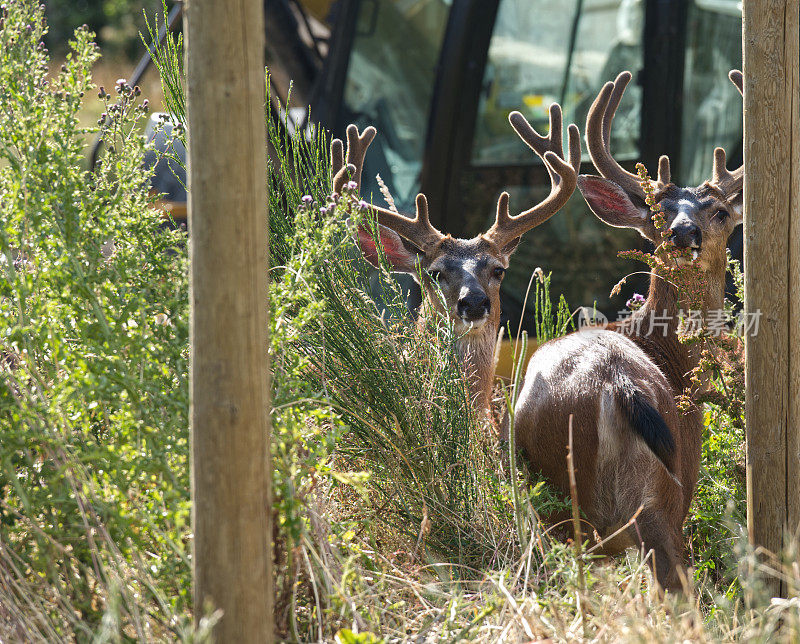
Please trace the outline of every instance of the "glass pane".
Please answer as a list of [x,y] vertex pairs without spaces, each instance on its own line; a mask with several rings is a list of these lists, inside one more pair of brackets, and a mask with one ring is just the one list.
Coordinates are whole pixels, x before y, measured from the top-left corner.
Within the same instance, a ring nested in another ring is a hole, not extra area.
[[[634,292],[647,294],[646,265],[616,256],[621,249],[643,248],[643,239],[633,230],[613,228],[603,223],[589,211],[579,191],[576,191],[557,215],[524,236],[511,261],[503,285],[503,291],[521,302],[527,289],[531,274],[536,267],[541,267],[545,273],[552,272],[551,293],[554,298],[564,295],[573,312],[580,306],[594,307],[613,320]],[[518,213],[544,198],[549,190],[549,186],[509,186],[511,213]],[[610,291],[614,284],[627,275],[626,281],[620,295],[611,298]],[[529,297],[523,322],[530,323],[534,306]]]
[[[637,74],[642,65],[643,0],[567,0],[557,3],[550,0],[501,0],[490,46],[478,114],[472,159],[477,164],[535,163],[539,160],[520,141],[507,122],[507,115],[514,110],[520,110],[540,132],[547,131],[547,111],[551,103],[558,102],[563,106],[565,123],[574,122],[583,130],[588,109],[603,84],[625,69]],[[638,158],[641,89],[632,82],[617,112],[612,133],[612,149],[617,160]]]
[[345,119],[356,123],[361,128],[374,124],[379,134],[364,162],[364,194],[374,193],[376,202],[381,199],[374,175],[380,173],[399,208],[411,208],[419,188],[424,142],[435,78],[435,71],[451,3],[446,0],[363,0],[360,5],[360,13],[344,90]]
[[696,0],[689,7],[684,92],[680,181],[688,185],[701,183],[710,177],[715,146],[724,147],[729,156],[741,151],[742,133],[742,98],[728,78],[729,69],[742,69],[741,33],[742,23],[741,2],[737,0]]

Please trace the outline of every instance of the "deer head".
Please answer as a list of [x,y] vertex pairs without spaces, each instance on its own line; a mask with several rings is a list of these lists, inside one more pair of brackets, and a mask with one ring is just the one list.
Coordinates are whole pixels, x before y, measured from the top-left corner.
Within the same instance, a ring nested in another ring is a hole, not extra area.
[[[679,248],[691,249],[693,258],[699,260],[700,267],[707,272],[724,272],[726,257],[725,251],[727,240],[734,228],[743,221],[743,168],[727,171],[725,151],[719,147],[714,150],[713,170],[711,179],[696,187],[680,187],[671,182],[669,157],[663,155],[659,160],[657,180],[652,182],[655,198],[663,210],[671,241]],[[623,72],[612,82],[606,83],[592,105],[587,118],[586,140],[591,159],[602,177],[582,175],[578,178],[578,186],[595,215],[609,225],[636,229],[646,238],[659,247],[664,239],[653,223],[638,176],[624,170],[611,155],[609,143],[613,117],[631,77],[630,72]],[[742,93],[742,72],[735,70],[728,75]]]
[[[519,112],[511,112],[509,121],[519,136],[544,162],[551,179],[551,192],[542,202],[517,215],[509,214],[509,193],[502,193],[498,201],[495,222],[489,230],[471,239],[459,239],[442,233],[430,224],[427,198],[422,193],[416,197],[416,215],[412,218],[375,205],[369,206],[379,223],[379,242],[393,271],[410,273],[416,281],[420,281],[428,303],[450,316],[455,323],[457,333],[470,335],[481,331],[488,324],[496,335],[500,312],[500,286],[510,258],[524,233],[549,219],[565,204],[575,189],[580,161],[580,141],[577,127],[573,124],[568,129],[569,160],[564,160],[562,145],[562,118],[560,105],[555,104],[550,107],[549,133],[546,137],[539,135]],[[348,149],[345,161],[342,141],[335,139],[331,146],[334,192],[341,192],[348,178],[360,185],[360,178],[365,152],[377,132],[369,126],[361,135],[353,124],[347,128]],[[365,258],[374,265],[378,266],[378,251],[372,233],[364,228],[358,228],[358,242]],[[444,294],[444,302],[434,295],[437,288]]]

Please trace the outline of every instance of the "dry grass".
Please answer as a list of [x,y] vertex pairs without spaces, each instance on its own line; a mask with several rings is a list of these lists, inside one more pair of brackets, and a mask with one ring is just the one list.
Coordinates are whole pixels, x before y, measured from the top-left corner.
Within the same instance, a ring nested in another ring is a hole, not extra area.
[[[375,527],[344,537],[332,534],[331,525],[341,521],[351,512],[353,498],[319,489],[316,499],[309,503],[310,519],[315,528],[314,543],[304,542],[300,547],[298,579],[315,598],[311,606],[300,607],[284,622],[284,637],[293,641],[332,641],[343,629],[362,634],[359,641],[416,642],[462,641],[491,642],[575,641],[586,642],[724,642],[749,641],[792,642],[800,639],[800,603],[796,600],[769,599],[762,583],[763,577],[776,577],[781,564],[776,558],[758,557],[744,546],[741,553],[743,596],[731,605],[710,586],[689,584],[685,595],[662,597],[655,588],[647,559],[632,550],[617,558],[593,559],[584,555],[586,575],[582,576],[571,546],[553,541],[532,522],[527,526],[538,538],[531,539],[523,555],[489,570],[466,572],[414,553],[392,551],[374,537]],[[784,568],[783,575],[791,589],[800,587],[796,563]],[[370,640],[365,633],[374,633],[380,640]],[[786,560],[796,560],[790,552]]]

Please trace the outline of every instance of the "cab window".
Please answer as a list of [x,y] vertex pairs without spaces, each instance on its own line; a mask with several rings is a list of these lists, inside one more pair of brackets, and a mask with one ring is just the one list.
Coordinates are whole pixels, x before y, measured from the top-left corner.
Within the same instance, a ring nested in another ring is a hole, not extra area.
[[353,122],[361,128],[374,124],[379,133],[364,163],[364,194],[372,194],[377,203],[381,198],[374,175],[380,174],[400,209],[413,208],[414,198],[419,189],[423,148],[435,79],[435,73],[451,3],[445,0],[364,0],[360,3],[358,21],[344,89],[344,123]]
[[742,98],[728,78],[729,69],[740,67],[742,58],[741,39],[742,17],[740,0],[696,0],[689,5],[687,29],[681,147],[680,181],[688,185],[698,184],[709,178],[715,147],[722,146],[731,158],[741,155],[742,137]]
[[[573,122],[583,129],[588,109],[603,84],[625,69],[637,74],[642,66],[643,1],[639,0],[568,0],[556,3],[551,0],[501,0],[491,42],[482,88],[472,154],[473,165],[488,165],[516,163],[528,164],[541,162],[523,146],[507,122],[507,115],[514,110],[520,110],[538,131],[547,132],[548,107],[555,101],[563,106],[565,123]],[[612,147],[617,160],[637,159],[640,122],[641,89],[632,82],[616,114],[612,136]]]

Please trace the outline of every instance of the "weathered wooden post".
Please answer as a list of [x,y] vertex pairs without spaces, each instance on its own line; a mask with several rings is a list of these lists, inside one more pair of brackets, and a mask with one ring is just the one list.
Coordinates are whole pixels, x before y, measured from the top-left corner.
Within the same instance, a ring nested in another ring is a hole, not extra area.
[[199,620],[207,604],[225,611],[213,634],[219,643],[271,642],[273,604],[270,538],[269,395],[267,352],[267,225],[264,42],[263,0],[191,0],[186,3],[185,24],[187,63],[190,258],[191,262],[191,384],[192,487],[194,544],[193,552],[195,615]]
[[[760,314],[757,335],[748,335],[746,342],[746,403],[748,532],[751,543],[777,553],[783,549],[786,532],[795,533],[800,525],[800,86],[797,68],[800,59],[797,0],[745,0],[743,8],[745,211],[744,234],[745,252],[746,312],[750,319]],[[786,588],[772,580],[774,594],[785,594]]]

